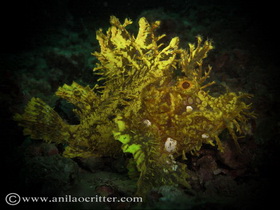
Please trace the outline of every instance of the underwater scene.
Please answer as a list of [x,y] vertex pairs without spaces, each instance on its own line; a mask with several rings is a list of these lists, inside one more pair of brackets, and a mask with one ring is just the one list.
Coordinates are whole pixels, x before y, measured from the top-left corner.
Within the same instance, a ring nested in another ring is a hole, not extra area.
[[250,209],[262,207],[269,208],[277,205],[279,183],[278,174],[280,148],[279,93],[278,41],[274,31],[277,24],[276,7],[261,2],[252,4],[241,1],[198,0],[126,1],[59,0],[31,1],[16,4],[8,3],[6,7],[16,18],[3,15],[2,49],[0,63],[1,93],[1,126],[3,182],[2,192],[6,207],[19,208],[88,209]]

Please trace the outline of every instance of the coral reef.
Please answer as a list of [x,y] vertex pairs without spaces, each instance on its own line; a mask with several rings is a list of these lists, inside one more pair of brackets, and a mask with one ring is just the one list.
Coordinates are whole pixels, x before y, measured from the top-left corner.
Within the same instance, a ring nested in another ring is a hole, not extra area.
[[79,119],[79,124],[71,125],[64,120],[49,106],[39,98],[32,98],[28,104],[23,114],[16,114],[14,118],[24,129],[24,134],[29,135],[34,139],[42,139],[47,142],[62,143],[67,145],[63,153],[64,157],[84,157],[119,156],[123,153],[132,153],[134,162],[129,164],[129,171],[133,171],[132,167],[136,166],[140,173],[137,194],[144,195],[154,187],[159,187],[163,185],[182,185],[189,188],[188,175],[184,161],[187,153],[196,154],[201,148],[203,144],[217,145],[218,150],[223,151],[223,144],[219,137],[222,131],[227,129],[232,137],[237,148],[239,135],[246,134],[248,128],[246,123],[248,119],[255,116],[250,110],[250,105],[244,101],[252,96],[241,92],[237,93],[229,91],[216,97],[212,96],[209,88],[214,82],[207,82],[212,68],[203,66],[203,59],[207,57],[207,53],[213,48],[212,42],[208,40],[204,41],[197,35],[197,44],[190,44],[188,49],[179,48],[179,37],[173,37],[166,46],[159,41],[166,35],[157,36],[156,29],[160,24],[159,20],[151,24],[144,18],[139,19],[139,31],[136,37],[129,33],[125,27],[133,22],[126,18],[123,24],[113,15],[110,20],[111,26],[105,35],[100,28],[97,32],[97,37],[101,50],[92,54],[100,61],[95,69],[96,75],[100,75],[99,82],[103,81],[102,85],[96,84],[93,88],[81,86],[75,82],[70,85],[64,85],[57,90],[56,95],[73,104],[77,108],[73,110]]

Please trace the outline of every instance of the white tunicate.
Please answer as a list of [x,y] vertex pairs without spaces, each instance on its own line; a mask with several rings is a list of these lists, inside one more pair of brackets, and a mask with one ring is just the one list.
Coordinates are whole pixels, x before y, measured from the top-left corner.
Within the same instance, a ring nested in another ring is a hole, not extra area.
[[151,126],[152,123],[147,119],[146,118],[143,122],[147,127]]
[[209,138],[209,134],[204,133],[204,135],[203,133],[201,137],[205,139],[208,138]]
[[186,110],[187,112],[191,112],[193,110],[192,106],[186,106]]
[[177,141],[169,137],[168,137],[165,143],[165,150],[171,153],[176,151]]

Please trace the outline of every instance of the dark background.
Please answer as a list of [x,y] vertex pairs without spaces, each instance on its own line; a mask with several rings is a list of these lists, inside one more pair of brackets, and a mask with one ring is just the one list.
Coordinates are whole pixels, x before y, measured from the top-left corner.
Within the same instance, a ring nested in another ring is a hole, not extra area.
[[[1,30],[0,37],[1,41],[0,62],[1,78],[0,82],[1,94],[1,132],[2,168],[1,173],[3,173],[2,183],[4,195],[13,191],[19,192],[24,191],[19,183],[20,178],[21,156],[17,154],[17,148],[21,146],[24,139],[20,129],[12,119],[13,114],[21,110],[25,103],[22,95],[22,91],[18,85],[22,82],[17,75],[21,70],[22,54],[37,50],[51,42],[46,38],[49,34],[56,33],[59,29],[68,25],[72,25],[72,30],[77,31],[81,30],[78,25],[91,21],[94,23],[90,31],[94,31],[101,27],[108,27],[109,16],[114,15],[123,20],[126,16],[135,21],[141,13],[150,10],[162,9],[166,14],[173,13],[186,18],[193,11],[202,11],[198,17],[192,17],[198,24],[201,18],[202,26],[204,19],[209,19],[209,24],[221,20],[226,17],[231,23],[235,22],[243,26],[230,25],[226,20],[214,30],[209,30],[206,35],[214,40],[218,50],[233,48],[235,43],[219,43],[215,36],[226,30],[232,30],[237,40],[241,40],[238,47],[242,46],[251,50],[250,59],[259,63],[266,73],[265,77],[260,76],[250,83],[265,84],[254,91],[265,91],[259,95],[270,97],[269,103],[257,101],[255,107],[261,114],[258,131],[264,142],[263,146],[264,154],[263,163],[260,167],[261,175],[267,182],[266,191],[261,199],[270,201],[264,203],[268,206],[275,202],[273,190],[278,191],[279,176],[279,122],[278,118],[279,110],[279,38],[278,33],[279,23],[277,18],[279,14],[278,7],[273,1],[255,1],[251,3],[244,1],[192,0],[187,1],[181,0],[174,1],[170,0],[155,1],[151,0],[112,1],[68,0],[43,0],[41,1],[9,1],[1,6]],[[59,81],[58,87],[66,81]],[[84,37],[90,36],[95,37],[94,33]],[[218,8],[219,11],[213,10]],[[165,29],[169,28],[168,24]]]

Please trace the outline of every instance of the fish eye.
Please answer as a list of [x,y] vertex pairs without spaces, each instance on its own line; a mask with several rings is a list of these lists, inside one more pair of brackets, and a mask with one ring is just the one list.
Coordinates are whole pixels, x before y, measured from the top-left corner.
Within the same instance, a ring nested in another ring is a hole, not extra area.
[[191,85],[191,83],[185,80],[183,82],[182,80],[179,84],[179,87],[183,89],[188,89]]
[[189,83],[186,81],[182,83],[182,88],[185,89],[189,88],[190,87],[190,83]]

